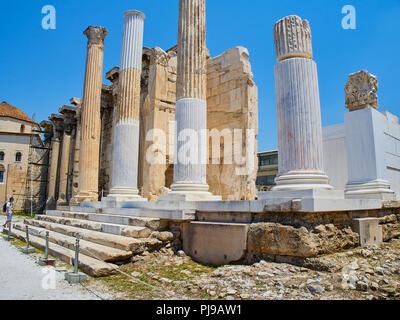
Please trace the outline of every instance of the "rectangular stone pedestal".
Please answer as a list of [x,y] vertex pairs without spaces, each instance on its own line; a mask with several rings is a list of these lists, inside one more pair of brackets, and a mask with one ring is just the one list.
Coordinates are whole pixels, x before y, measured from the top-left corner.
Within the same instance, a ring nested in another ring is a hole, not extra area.
[[195,260],[201,263],[218,266],[221,265],[226,265],[241,260],[245,256],[247,245],[248,224],[232,223],[225,223],[203,222],[196,221],[186,224],[183,234],[183,241],[184,251]]
[[383,235],[382,226],[380,226],[378,218],[360,218],[358,219],[354,219],[353,229],[360,235],[360,243],[361,247],[365,247],[370,245],[374,245],[379,246],[383,243]]
[[25,247],[21,249],[22,253],[27,254],[31,254],[35,253],[35,248],[32,247],[28,248]]
[[65,273],[65,280],[70,284],[76,284],[78,283],[87,281],[87,275],[79,272],[80,273]]

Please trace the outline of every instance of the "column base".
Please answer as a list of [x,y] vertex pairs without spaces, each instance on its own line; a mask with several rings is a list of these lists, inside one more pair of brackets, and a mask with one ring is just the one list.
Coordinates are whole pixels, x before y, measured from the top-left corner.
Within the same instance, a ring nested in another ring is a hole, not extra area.
[[79,192],[72,200],[71,198],[70,205],[73,206],[80,206],[78,205],[82,202],[97,202],[98,200],[98,194],[94,192]]
[[344,199],[344,194],[343,190],[328,190],[312,188],[307,189],[299,190],[286,190],[263,192],[258,192],[258,200],[286,200],[284,201],[299,199],[332,199],[337,200]]
[[329,180],[328,176],[323,173],[312,173],[305,171],[292,171],[288,173],[277,177],[275,181],[277,185],[271,189],[274,191],[280,191],[303,190],[315,189],[326,190],[331,190],[334,188],[329,184]]
[[264,210],[268,212],[327,212],[338,211],[361,210],[369,210],[382,208],[382,201],[378,199],[345,199],[343,190],[334,190],[311,189],[307,190],[294,190],[270,192],[260,192],[258,195],[258,200],[265,201],[264,205]]
[[69,206],[69,204],[67,200],[65,199],[59,199],[57,202],[57,207],[60,206]]
[[138,190],[131,188],[113,188],[108,196],[103,198],[101,202],[114,202],[114,203],[118,202],[139,201],[144,201],[142,202],[148,201],[148,199],[141,197]]
[[382,180],[376,180],[372,181],[363,183],[351,183],[346,186],[345,195],[346,199],[369,199],[390,200],[396,200],[396,195],[394,191],[390,189],[390,185],[388,181]]
[[46,205],[46,210],[55,210],[57,206],[55,199],[52,196],[51,198],[47,200]]
[[177,183],[172,185],[171,188],[172,191],[167,194],[163,196],[159,196],[158,201],[222,201],[222,196],[216,196],[209,192],[209,186],[206,184],[181,184]]

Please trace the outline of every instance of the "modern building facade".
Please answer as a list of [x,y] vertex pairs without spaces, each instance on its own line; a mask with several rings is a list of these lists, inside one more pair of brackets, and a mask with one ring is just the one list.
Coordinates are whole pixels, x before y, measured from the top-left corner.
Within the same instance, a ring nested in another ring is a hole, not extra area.
[[258,191],[269,191],[275,184],[275,179],[278,174],[278,150],[273,150],[275,151],[270,151],[258,153],[259,167],[256,184]]

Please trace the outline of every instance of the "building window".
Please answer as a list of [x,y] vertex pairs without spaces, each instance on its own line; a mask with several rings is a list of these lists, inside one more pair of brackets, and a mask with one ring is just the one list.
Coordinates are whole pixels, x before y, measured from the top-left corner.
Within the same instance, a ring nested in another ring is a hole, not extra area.
[[0,183],[4,183],[4,174],[5,172],[4,167],[1,166],[0,169]]
[[260,166],[273,165],[277,165],[278,163],[278,156],[276,155],[267,155],[269,156],[264,156],[260,157]]
[[1,151],[0,154],[0,161],[4,161],[5,157],[5,153]]
[[21,162],[22,160],[22,153],[21,152],[17,152],[16,154],[15,161],[17,162]]
[[25,125],[22,124],[20,129],[20,133],[24,133],[25,131]]
[[257,183],[256,181],[257,186],[271,186],[275,185],[275,180],[276,176],[261,176],[257,178]]

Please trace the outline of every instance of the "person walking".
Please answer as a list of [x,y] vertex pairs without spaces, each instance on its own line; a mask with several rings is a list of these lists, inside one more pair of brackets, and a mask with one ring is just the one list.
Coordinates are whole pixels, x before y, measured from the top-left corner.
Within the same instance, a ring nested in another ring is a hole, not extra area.
[[8,226],[9,229],[9,223],[10,225],[12,221],[13,205],[14,199],[15,198],[11,197],[9,202],[7,202],[6,207],[6,212],[7,220],[5,224],[4,223],[3,228],[6,228]]

